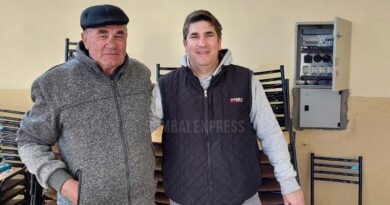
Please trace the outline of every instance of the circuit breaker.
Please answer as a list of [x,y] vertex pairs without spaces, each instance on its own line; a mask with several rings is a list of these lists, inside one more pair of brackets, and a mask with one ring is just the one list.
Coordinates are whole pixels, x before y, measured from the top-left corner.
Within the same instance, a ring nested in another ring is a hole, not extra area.
[[347,103],[343,100],[348,93],[349,83],[350,57],[351,25],[349,21],[336,17],[334,21],[324,22],[302,22],[296,24],[295,55],[294,86],[293,90],[294,96],[293,115],[296,128],[330,128],[343,129],[346,121],[346,109]]

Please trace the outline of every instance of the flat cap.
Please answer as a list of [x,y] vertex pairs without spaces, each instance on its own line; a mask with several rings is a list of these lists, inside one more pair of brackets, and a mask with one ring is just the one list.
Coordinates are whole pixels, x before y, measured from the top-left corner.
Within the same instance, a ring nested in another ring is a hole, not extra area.
[[129,20],[127,16],[123,10],[116,6],[105,4],[107,5],[98,5],[89,7],[84,10],[81,15],[80,20],[80,25],[82,28],[84,30],[88,28],[94,28],[109,25],[123,25],[128,24]]

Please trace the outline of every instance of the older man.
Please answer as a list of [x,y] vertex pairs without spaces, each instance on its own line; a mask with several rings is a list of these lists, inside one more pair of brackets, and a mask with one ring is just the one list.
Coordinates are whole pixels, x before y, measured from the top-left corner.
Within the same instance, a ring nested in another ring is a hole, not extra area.
[[[126,53],[127,29],[128,18],[121,8],[110,5],[99,5],[87,8],[82,12],[80,22],[83,31],[81,35],[82,40],[79,44],[75,58],[63,64],[53,67],[38,78],[32,85],[32,99],[34,103],[32,107],[26,114],[21,124],[17,140],[22,161],[26,164],[29,171],[35,174],[40,184],[46,188],[54,188],[58,193],[58,204],[154,204],[155,181],[153,177],[154,165],[154,159],[151,144],[148,117],[143,114],[149,112],[150,96],[152,86],[150,80],[150,71],[141,63],[128,57]],[[60,150],[61,160],[56,159],[49,147],[57,143]]]

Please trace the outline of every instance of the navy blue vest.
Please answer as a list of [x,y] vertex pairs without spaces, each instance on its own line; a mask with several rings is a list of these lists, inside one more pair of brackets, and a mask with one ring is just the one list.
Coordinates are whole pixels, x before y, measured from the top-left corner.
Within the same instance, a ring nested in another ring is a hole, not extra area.
[[202,88],[198,79],[189,68],[183,67],[163,76],[159,82],[162,98],[164,117],[163,146],[163,175],[164,185],[167,195],[176,202],[185,205],[197,204],[202,205],[208,204],[219,205],[239,205],[256,193],[261,183],[260,170],[260,159],[257,138],[250,121],[251,101],[251,84],[252,72],[248,69],[234,65],[223,66],[220,73],[213,78],[207,91]]

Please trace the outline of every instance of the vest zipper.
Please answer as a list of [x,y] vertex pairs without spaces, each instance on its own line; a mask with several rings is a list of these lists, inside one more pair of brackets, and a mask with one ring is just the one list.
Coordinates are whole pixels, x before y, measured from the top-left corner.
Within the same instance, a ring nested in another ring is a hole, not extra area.
[[116,80],[111,79],[111,84],[113,91],[115,102],[117,112],[119,120],[119,128],[121,141],[123,146],[121,147],[124,149],[122,149],[125,161],[126,177],[127,187],[128,203],[131,204],[131,186],[129,181],[130,177],[130,171],[128,159],[127,150],[129,150],[128,144],[124,136],[123,127],[123,122],[118,99],[117,84],[115,81]]
[[208,127],[209,126],[208,117],[208,100],[207,89],[204,89],[204,108],[205,106],[204,113],[204,124],[206,144],[206,148],[207,164],[208,173],[207,178],[208,180],[207,185],[208,183],[209,200],[209,204],[212,205],[212,191],[213,193],[212,182],[211,164],[210,149],[210,139]]

